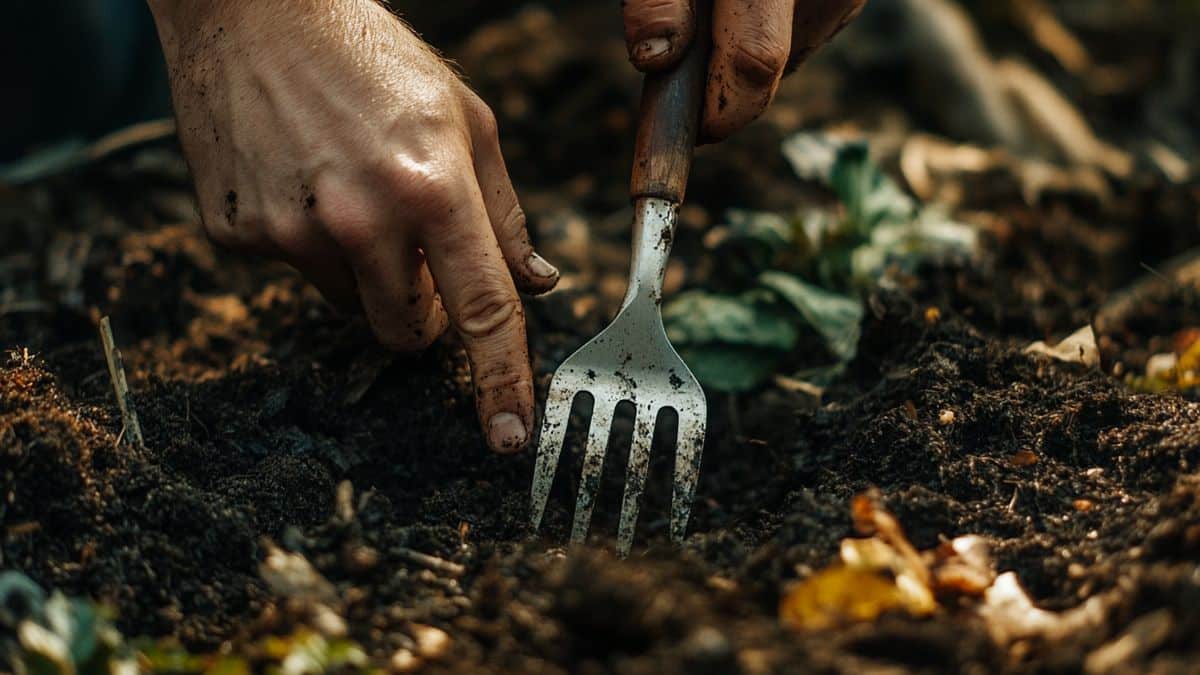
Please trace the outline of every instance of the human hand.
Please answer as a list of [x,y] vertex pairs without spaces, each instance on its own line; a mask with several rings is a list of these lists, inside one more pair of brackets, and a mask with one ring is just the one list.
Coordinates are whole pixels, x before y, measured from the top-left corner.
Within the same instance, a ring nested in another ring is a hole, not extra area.
[[[714,141],[723,139],[755,119],[768,107],[785,72],[798,65],[856,17],[866,0],[714,0],[712,14],[712,49],[700,136],[706,140]],[[637,69],[647,72],[669,69],[677,63],[692,42],[695,31],[695,0],[622,0],[627,45],[631,60]]]
[[380,343],[398,350],[424,349],[452,323],[461,335],[470,359],[479,416],[492,449],[509,453],[526,445],[533,425],[534,401],[523,311],[516,288],[537,294],[555,286],[559,272],[534,252],[501,153],[494,116],[435,53],[410,30],[372,0],[268,0],[194,3],[187,0],[151,0],[169,69],[181,143],[194,177],[201,214],[208,236],[224,246],[280,259],[294,266],[337,306],[362,309]]

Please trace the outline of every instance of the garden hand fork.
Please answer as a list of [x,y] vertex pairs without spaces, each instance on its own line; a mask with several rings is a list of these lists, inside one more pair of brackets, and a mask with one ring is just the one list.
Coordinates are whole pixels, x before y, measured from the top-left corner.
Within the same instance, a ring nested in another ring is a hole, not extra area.
[[[708,58],[708,21],[697,26],[697,37],[681,64],[672,72],[645,77],[630,192],[635,204],[630,282],[619,313],[609,326],[567,359],[556,371],[551,382],[541,431],[532,490],[532,524],[535,531],[540,525],[564,441],[573,400],[582,390],[591,394],[594,402],[570,542],[581,543],[586,536],[600,480],[615,407],[624,400],[635,406],[635,420],[618,531],[618,555],[627,556],[632,544],[640,500],[649,467],[651,443],[657,415],[662,408],[673,408],[678,418],[670,531],[677,544],[684,537],[697,482],[706,427],[706,400],[702,387],[668,341],[661,315],[662,283],[691,164],[701,110]],[[698,6],[698,19],[708,13]]]

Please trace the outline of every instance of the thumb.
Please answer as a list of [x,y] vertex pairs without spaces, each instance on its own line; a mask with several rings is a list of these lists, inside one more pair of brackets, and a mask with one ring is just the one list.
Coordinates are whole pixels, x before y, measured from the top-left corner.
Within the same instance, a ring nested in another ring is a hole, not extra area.
[[695,26],[693,0],[625,0],[622,5],[626,42],[630,60],[637,69],[644,71],[653,71],[665,69],[675,65],[686,51],[694,36]]

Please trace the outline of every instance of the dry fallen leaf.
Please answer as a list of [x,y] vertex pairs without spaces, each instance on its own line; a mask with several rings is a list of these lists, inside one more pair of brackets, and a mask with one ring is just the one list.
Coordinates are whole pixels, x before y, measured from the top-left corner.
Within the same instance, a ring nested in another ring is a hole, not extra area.
[[1061,613],[1050,612],[1036,607],[1023,588],[1014,572],[1005,572],[997,577],[992,586],[986,591],[983,602],[976,611],[983,620],[994,642],[1005,645],[1017,640],[1038,637],[1053,641],[1068,635],[1093,631],[1102,624],[1105,617],[1106,595],[1095,595],[1083,604]]
[[805,580],[793,585],[785,596],[780,608],[780,617],[786,627],[799,631],[828,630],[848,623],[874,620],[888,611],[906,611],[915,615],[924,615],[933,611],[933,606],[912,604],[911,599],[894,581],[880,573],[836,565],[819,572]]
[[856,530],[868,537],[843,539],[840,549],[841,561],[791,586],[781,602],[780,617],[785,626],[797,631],[824,630],[852,622],[873,620],[888,612],[903,612],[913,616],[927,616],[938,608],[930,582],[930,571],[924,560],[904,535],[896,519],[879,505],[877,491],[855,496],[851,508]]
[[1146,362],[1144,377],[1130,376],[1127,381],[1133,388],[1141,391],[1158,392],[1173,390],[1180,391],[1200,387],[1200,340],[1186,341],[1190,334],[1185,333],[1182,339],[1177,339],[1176,344],[1182,350],[1177,353],[1165,353],[1152,355]]
[[935,550],[932,568],[934,593],[939,597],[967,596],[972,597],[982,596],[995,580],[996,574],[988,543],[983,538],[975,535],[966,535],[944,543]]
[[1098,367],[1100,363],[1099,351],[1096,344],[1095,334],[1090,324],[1078,330],[1052,347],[1043,341],[1038,341],[1030,345],[1025,349],[1025,353],[1033,353],[1045,355],[1066,362],[1079,363],[1089,367]]

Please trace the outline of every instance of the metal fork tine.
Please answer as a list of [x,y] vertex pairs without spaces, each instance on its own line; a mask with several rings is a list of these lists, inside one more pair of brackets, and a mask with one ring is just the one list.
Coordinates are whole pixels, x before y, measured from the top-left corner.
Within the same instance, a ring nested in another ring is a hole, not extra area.
[[580,544],[584,542],[589,526],[596,495],[599,488],[604,460],[610,435],[615,403],[597,395],[595,400],[586,448],[571,537],[571,544]]
[[675,459],[674,484],[672,503],[671,528],[671,537],[674,542],[681,543],[684,538],[698,479],[705,436],[706,419],[703,413],[692,410],[677,410],[678,418],[677,447]]
[[618,534],[617,553],[619,557],[625,558],[630,552],[635,533],[641,497],[644,487],[650,461],[650,452],[656,420],[656,409],[648,406],[639,406],[634,422],[634,432],[629,455],[625,490],[621,510]]
[[542,426],[538,441],[537,456],[532,492],[532,503],[531,524],[535,532],[540,526],[553,482],[569,423],[571,408],[575,393],[574,389],[565,386],[556,378],[551,384],[544,413]]

